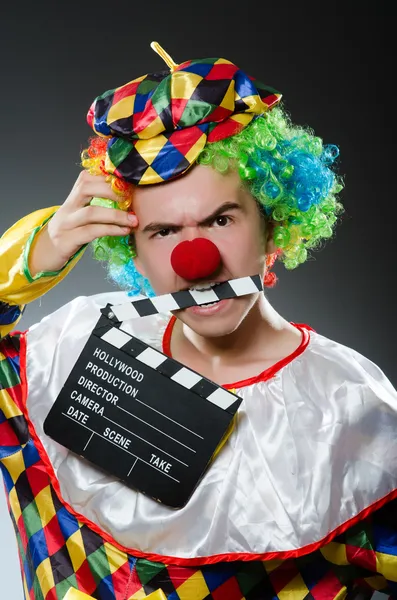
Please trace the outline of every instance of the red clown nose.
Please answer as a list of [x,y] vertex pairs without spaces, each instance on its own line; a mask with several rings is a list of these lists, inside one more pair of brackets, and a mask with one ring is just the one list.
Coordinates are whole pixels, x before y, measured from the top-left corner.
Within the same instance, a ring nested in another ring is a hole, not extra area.
[[174,249],[171,255],[171,264],[176,274],[186,280],[191,281],[205,278],[214,273],[219,266],[221,259],[219,251],[216,245],[208,239],[202,238],[196,238],[191,241],[184,241],[178,244]]

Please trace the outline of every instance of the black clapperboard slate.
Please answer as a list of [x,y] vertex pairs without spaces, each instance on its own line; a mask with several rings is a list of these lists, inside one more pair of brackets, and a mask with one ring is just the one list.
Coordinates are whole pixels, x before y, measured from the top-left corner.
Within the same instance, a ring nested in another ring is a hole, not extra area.
[[[242,400],[235,395],[121,329],[123,322],[118,320],[114,312],[117,308],[108,304],[102,313],[44,423],[44,432],[59,443],[122,481],[128,486],[172,508],[181,508],[186,504],[205,472],[218,446],[229,432],[231,423]],[[244,293],[244,284],[236,292],[227,288],[230,282],[218,285],[220,299],[252,293],[252,282],[258,290],[262,289],[259,276],[241,279],[252,281]],[[159,312],[150,298],[120,305],[145,315]],[[185,291],[170,295],[182,307],[200,303]]]

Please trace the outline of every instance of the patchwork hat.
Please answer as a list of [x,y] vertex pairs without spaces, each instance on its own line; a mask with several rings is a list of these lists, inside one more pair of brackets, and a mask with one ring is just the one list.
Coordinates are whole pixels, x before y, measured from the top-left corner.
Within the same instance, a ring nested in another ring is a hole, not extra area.
[[105,168],[107,172],[136,185],[155,184],[170,180],[186,172],[195,162],[205,145],[234,135],[248,125],[252,120],[275,106],[281,99],[280,93],[247,75],[231,62],[221,58],[213,58],[187,61],[177,66],[170,56],[154,41],[151,46],[165,61],[170,69],[144,75],[118,88],[107,91],[95,99],[87,114],[87,121],[97,135],[108,138]]

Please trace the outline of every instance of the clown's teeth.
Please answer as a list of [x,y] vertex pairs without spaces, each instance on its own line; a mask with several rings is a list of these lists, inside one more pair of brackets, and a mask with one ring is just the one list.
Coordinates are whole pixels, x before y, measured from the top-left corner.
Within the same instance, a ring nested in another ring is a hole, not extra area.
[[189,289],[192,291],[207,291],[211,289],[217,285],[219,285],[219,282],[212,282],[214,283],[210,283],[203,285],[199,286],[201,285],[194,286]]

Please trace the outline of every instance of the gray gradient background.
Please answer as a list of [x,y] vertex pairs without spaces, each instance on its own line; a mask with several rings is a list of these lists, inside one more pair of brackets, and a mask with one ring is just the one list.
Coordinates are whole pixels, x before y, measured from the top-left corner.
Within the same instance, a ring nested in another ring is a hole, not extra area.
[[[163,63],[149,48],[150,41],[158,40],[178,63],[196,57],[217,56],[228,58],[253,75],[283,92],[285,104],[296,123],[308,124],[327,142],[341,146],[339,172],[345,176],[346,187],[342,197],[347,211],[334,239],[305,264],[291,273],[277,267],[281,282],[267,295],[278,311],[294,322],[306,322],[324,335],[355,348],[381,366],[392,381],[397,386],[395,338],[397,333],[394,290],[396,245],[395,142],[391,128],[396,104],[389,91],[394,69],[391,55],[395,36],[385,2],[379,1],[371,9],[300,2],[255,4],[210,2],[193,5],[182,1],[130,2],[114,0],[110,3],[36,2],[2,7],[0,49],[2,59],[0,104],[1,126],[1,165],[0,234],[25,214],[38,208],[63,203],[79,172],[79,154],[90,134],[84,115],[96,95],[150,71],[164,68]],[[90,295],[112,288],[104,279],[105,270],[86,253],[78,266],[60,286],[27,308],[19,328],[26,328],[77,295]],[[22,598],[15,544],[2,492],[0,496],[0,600],[18,600]]]

